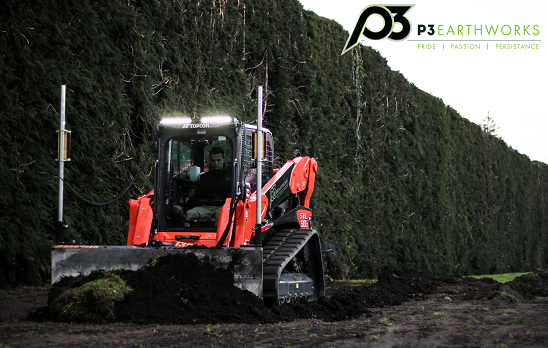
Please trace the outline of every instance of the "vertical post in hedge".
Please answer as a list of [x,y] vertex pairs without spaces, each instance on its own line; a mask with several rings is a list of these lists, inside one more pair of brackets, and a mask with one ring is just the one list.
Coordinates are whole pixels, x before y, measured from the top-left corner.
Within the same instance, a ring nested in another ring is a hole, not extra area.
[[58,204],[58,218],[56,226],[56,243],[60,244],[64,243],[64,230],[66,226],[63,219],[63,200],[64,188],[63,184],[64,176],[65,148],[65,118],[66,96],[66,85],[61,85],[60,116],[60,123],[58,141],[58,150],[59,172],[59,180],[58,185],[59,189]]
[[257,138],[257,153],[256,164],[257,170],[256,177],[257,189],[256,193],[257,197],[256,202],[256,216],[255,239],[255,245],[262,245],[261,227],[262,225],[261,203],[262,193],[262,160],[263,148],[264,144],[262,142],[262,102],[263,86],[259,84],[257,92]]

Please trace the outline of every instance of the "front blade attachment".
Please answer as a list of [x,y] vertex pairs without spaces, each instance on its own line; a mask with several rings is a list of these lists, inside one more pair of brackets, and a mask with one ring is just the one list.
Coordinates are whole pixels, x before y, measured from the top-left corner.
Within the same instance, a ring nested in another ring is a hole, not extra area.
[[168,254],[187,253],[193,253],[201,260],[206,260],[216,267],[234,272],[234,285],[241,289],[249,291],[262,298],[263,287],[262,280],[263,272],[262,268],[263,254],[261,247],[231,248],[220,249],[216,248],[206,248],[200,249],[190,248],[176,248],[172,247],[148,248],[128,246],[57,245],[52,247],[52,283],[58,282],[63,276],[77,276],[81,274],[86,275],[95,270],[108,270],[123,269],[136,271],[151,261]]

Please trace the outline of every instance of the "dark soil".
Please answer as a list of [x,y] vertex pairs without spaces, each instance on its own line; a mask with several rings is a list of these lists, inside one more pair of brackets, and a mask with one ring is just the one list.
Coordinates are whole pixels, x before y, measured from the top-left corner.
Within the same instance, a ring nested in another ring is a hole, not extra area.
[[118,273],[134,290],[126,300],[120,303],[116,312],[117,323],[106,324],[66,323],[56,322],[56,313],[44,305],[52,302],[65,289],[75,287],[103,275],[97,272],[84,279],[68,278],[50,288],[24,288],[0,292],[0,345],[33,347],[44,346],[257,346],[285,347],[292,346],[369,346],[373,347],[446,346],[450,347],[473,346],[548,347],[548,300],[538,297],[548,298],[548,273],[540,270],[504,284],[491,280],[449,276],[435,277],[423,272],[412,271],[401,274],[382,274],[376,284],[365,284],[326,281],[326,298],[311,303],[301,302],[266,308],[257,296],[232,286],[233,277],[230,272],[217,270],[200,262],[193,256],[175,255],[161,259],[153,266],[148,266],[137,272],[123,271]]
[[[159,258],[155,264],[145,267],[138,271],[120,271],[116,272],[133,290],[128,298],[118,306],[116,313],[117,321],[145,324],[152,323],[165,324],[270,323],[314,318],[329,321],[337,321],[350,319],[364,315],[370,315],[370,308],[397,305],[414,297],[430,294],[440,286],[442,282],[426,273],[413,271],[398,275],[381,274],[377,283],[363,291],[364,286],[341,292],[314,302],[302,301],[281,306],[265,307],[261,299],[249,292],[233,287],[234,277],[231,272],[215,268],[207,262],[202,262],[193,254],[176,254]],[[54,300],[67,290],[104,276],[104,272],[94,272],[86,277],[66,277],[52,287],[48,301],[48,306],[30,315],[31,319],[40,321],[47,320],[59,320],[59,316],[51,306]],[[96,304],[89,300],[87,311],[94,311]]]

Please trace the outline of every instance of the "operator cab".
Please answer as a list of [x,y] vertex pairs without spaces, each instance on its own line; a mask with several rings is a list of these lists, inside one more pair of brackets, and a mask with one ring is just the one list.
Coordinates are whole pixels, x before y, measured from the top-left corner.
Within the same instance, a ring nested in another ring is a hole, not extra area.
[[[158,132],[158,157],[155,170],[154,205],[154,217],[152,231],[154,239],[169,244],[178,241],[197,245],[214,246],[221,237],[234,229],[236,224],[250,221],[246,215],[236,215],[237,205],[241,211],[243,204],[256,189],[256,162],[254,158],[255,148],[253,144],[257,126],[243,123],[232,117],[222,117],[223,122],[218,121],[221,117],[203,117],[199,121],[188,118],[163,118],[156,127]],[[265,144],[263,159],[263,185],[273,176],[273,140],[271,132],[267,129],[263,129]]]
[[227,198],[233,198],[232,186],[233,152],[232,141],[224,135],[215,135],[190,138],[176,137],[169,139],[164,150],[165,168],[165,191],[169,192],[164,218],[167,227],[207,227],[216,228],[219,212]]

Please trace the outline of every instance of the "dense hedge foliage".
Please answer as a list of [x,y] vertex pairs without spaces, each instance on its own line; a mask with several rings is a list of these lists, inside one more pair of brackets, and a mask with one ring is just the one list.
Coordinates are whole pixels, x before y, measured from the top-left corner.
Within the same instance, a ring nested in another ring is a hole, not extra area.
[[[0,284],[37,282],[48,276],[49,249],[54,240],[57,199],[55,145],[61,83],[68,85],[67,128],[73,131],[72,161],[66,164],[66,180],[79,192],[94,201],[108,201],[122,191],[154,146],[153,120],[163,114],[197,104],[228,106],[239,118],[252,122],[255,114],[254,92],[258,84],[265,84],[266,97],[265,125],[274,132],[278,163],[283,163],[295,147],[318,160],[320,167],[313,201],[316,227],[322,234],[326,272],[333,277],[374,277],[381,270],[397,271],[414,268],[432,272],[461,274],[527,270],[548,265],[548,167],[514,151],[501,140],[483,132],[437,98],[414,87],[398,72],[391,71],[383,58],[369,47],[358,47],[340,56],[348,34],[336,23],[304,10],[296,0],[120,1],[61,0],[29,1],[10,0],[0,3],[0,94],[0,181],[2,192],[0,199]],[[68,224],[67,239],[96,244],[125,244],[128,215],[127,200],[152,189],[152,159],[128,196],[112,206],[100,208],[90,207],[66,192],[65,216]]]

